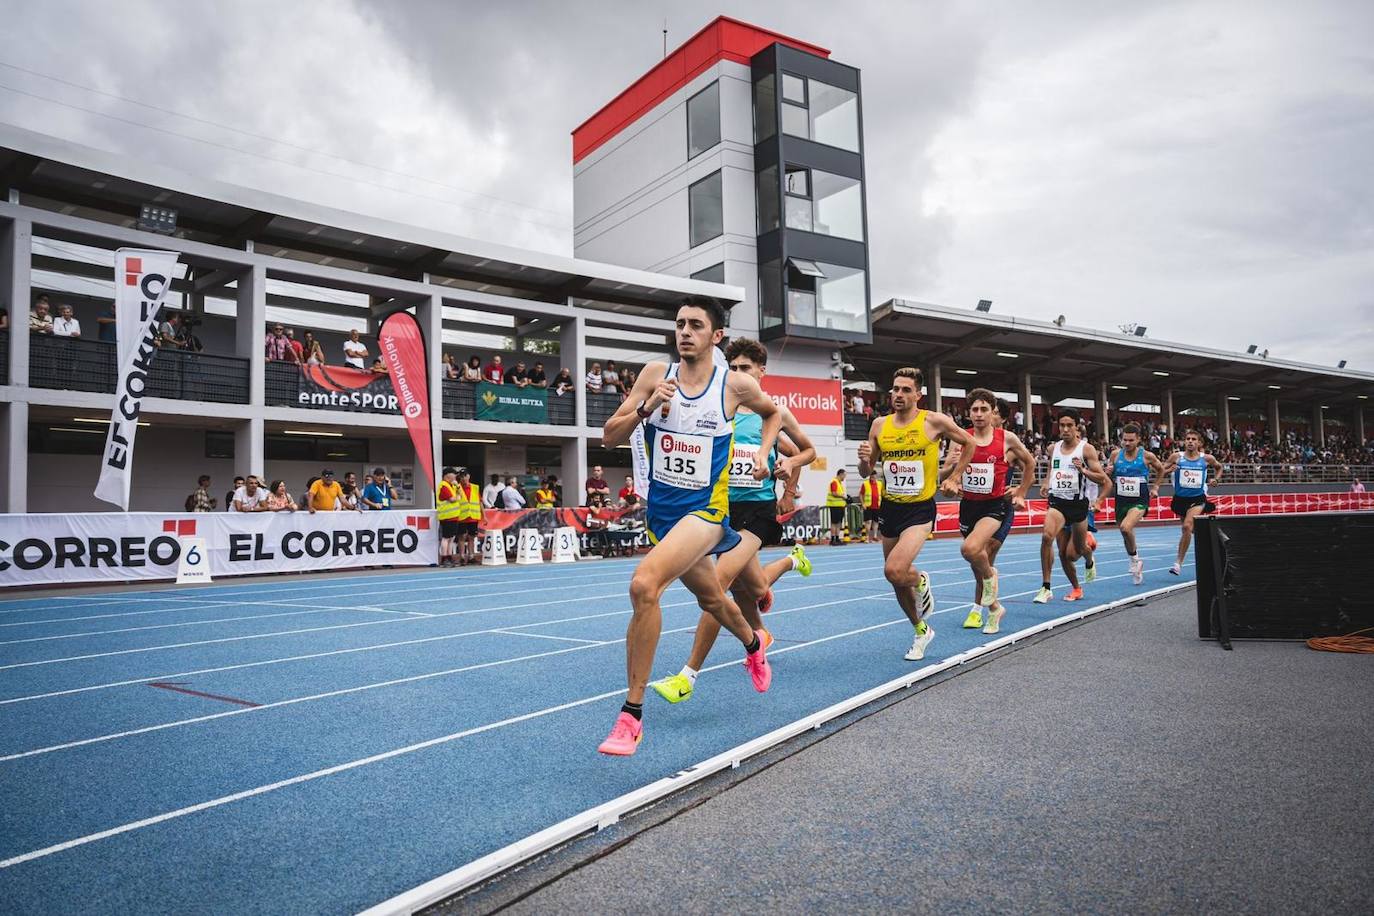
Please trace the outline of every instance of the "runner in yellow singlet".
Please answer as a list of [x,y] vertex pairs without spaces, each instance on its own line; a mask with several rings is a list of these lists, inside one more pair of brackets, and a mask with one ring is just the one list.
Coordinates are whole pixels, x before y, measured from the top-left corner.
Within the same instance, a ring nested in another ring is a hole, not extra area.
[[[957,482],[969,464],[973,454],[972,438],[946,414],[918,409],[922,376],[918,369],[906,367],[895,371],[891,391],[893,414],[873,421],[867,441],[858,446],[859,474],[866,477],[872,468],[881,468],[885,479],[878,523],[885,561],[884,575],[891,584],[899,604],[915,628],[915,639],[905,659],[920,660],[935,633],[924,620],[936,607],[928,576],[914,568],[915,560],[930,533],[935,517],[935,496],[938,489],[954,496],[958,491]],[[943,438],[961,446],[961,458],[944,473],[939,467],[939,441]]]

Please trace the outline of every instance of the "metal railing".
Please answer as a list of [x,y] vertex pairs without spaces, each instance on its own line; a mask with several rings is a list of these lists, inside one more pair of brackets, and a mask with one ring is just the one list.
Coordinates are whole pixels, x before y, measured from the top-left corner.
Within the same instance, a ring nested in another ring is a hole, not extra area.
[[[452,379],[443,379],[442,384],[442,416],[446,419],[476,419],[476,383]],[[575,394],[558,395],[550,390],[547,399],[547,422],[554,425],[573,425],[575,416]]]
[[619,393],[595,393],[587,392],[586,422],[589,427],[603,427],[606,422],[619,408],[623,400]]
[[[248,403],[249,361],[238,357],[166,349],[157,351],[151,360],[146,390],[146,396],[223,403]],[[116,345],[112,342],[36,335],[30,337],[29,384],[38,388],[106,393],[114,393],[118,374]]]

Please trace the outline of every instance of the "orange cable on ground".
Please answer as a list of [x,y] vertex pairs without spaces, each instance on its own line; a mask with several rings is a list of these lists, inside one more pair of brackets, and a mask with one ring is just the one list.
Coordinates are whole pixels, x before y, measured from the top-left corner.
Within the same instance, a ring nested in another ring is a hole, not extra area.
[[1314,650],[1358,654],[1374,654],[1374,637],[1364,636],[1358,634],[1374,631],[1374,627],[1356,631],[1350,634],[1342,636],[1317,637],[1307,640],[1307,645]]

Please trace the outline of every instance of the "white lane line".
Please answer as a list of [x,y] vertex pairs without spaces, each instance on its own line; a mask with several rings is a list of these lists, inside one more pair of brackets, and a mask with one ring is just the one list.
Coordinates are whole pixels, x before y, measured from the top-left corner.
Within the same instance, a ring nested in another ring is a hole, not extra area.
[[514,636],[522,636],[547,640],[571,642],[588,646],[603,645],[604,641],[582,639],[545,634],[521,632],[505,629],[493,629],[490,633]]
[[[624,638],[603,641],[571,640],[582,644],[565,649],[488,662],[476,663],[435,672],[430,672],[289,699],[122,731],[9,754],[0,758],[1,762],[158,731],[311,701],[438,678],[469,671],[493,667],[586,649],[623,644]],[[876,593],[872,595],[856,596],[775,612],[779,614],[810,610],[872,599],[886,593]],[[697,626],[693,624],[663,631],[662,635],[693,631]],[[506,632],[501,630],[486,630],[461,635],[486,635]],[[505,635],[539,636],[548,639],[565,639],[541,634],[507,633]]]
[[[603,595],[583,596],[555,601],[538,602],[433,614],[348,624],[341,624],[266,633],[136,648],[75,656],[0,665],[0,671],[98,658],[240,641],[261,639],[276,636],[347,629],[389,623],[402,623],[409,620],[445,618],[497,612],[538,606],[543,607],[595,599],[620,597],[620,592]],[[1000,568],[1039,562],[1039,559],[1004,560]],[[789,589],[785,591],[799,591],[815,588],[834,587],[827,583]],[[926,563],[922,568],[930,572],[947,572],[949,568],[938,568]],[[812,579],[823,575],[844,574],[850,570],[812,573]],[[953,563],[955,569],[968,566],[961,558],[956,560],[940,561]],[[42,696],[54,696],[94,688],[83,688],[75,690],[53,692]],[[147,679],[142,678],[123,681],[111,686],[116,686]],[[1,705],[28,698],[12,698],[8,700],[0,700]],[[182,674],[155,676],[163,679]],[[329,608],[335,610],[355,610],[355,608]],[[685,603],[674,603],[663,607],[680,606]],[[229,668],[217,668],[210,671],[225,670]],[[674,590],[683,591],[678,585]],[[684,604],[695,604],[693,600]],[[305,657],[320,657],[313,655]]]
[[[500,628],[457,635],[486,635],[490,634],[519,635],[581,643],[572,649],[551,653],[543,653],[431,672],[295,698],[118,732],[0,756],[2,762],[188,725],[322,699],[442,677],[463,672],[541,658],[574,650],[623,644],[624,638],[596,641],[517,632]],[[786,608],[770,613],[771,617],[886,597],[890,593],[883,591],[866,595],[849,597],[793,608]],[[815,640],[770,650],[771,656],[802,646],[819,644],[835,637],[823,637]],[[848,635],[883,628],[907,621],[904,617],[852,631]],[[697,624],[662,630],[661,636],[694,631]],[[929,617],[969,608],[972,604],[962,604],[935,611]],[[703,672],[716,670],[739,663],[737,659],[704,668]],[[1034,594],[1037,588],[1004,596],[1009,599]],[[589,615],[580,619],[628,614],[629,610],[598,615]],[[1101,577],[1099,581],[1128,577],[1129,573]],[[1007,579],[1031,576],[1035,573],[1008,574]]]
[[[357,589],[360,581],[406,591],[496,586],[514,584],[529,580],[527,571],[468,571],[452,571],[447,574],[418,572],[388,576],[331,576],[329,580],[297,584],[264,583],[212,586],[183,595],[165,594],[170,590],[140,591],[114,599],[108,594],[81,596],[41,596],[0,600],[0,605],[15,602],[40,602],[73,601],[77,604],[53,606],[42,610],[60,610],[72,607],[88,607],[176,601],[195,602],[214,600],[195,596],[198,591],[220,596],[221,603],[256,603],[227,600],[239,596],[247,598],[260,594],[272,596],[287,592],[307,591],[312,595],[339,589]],[[593,566],[559,567],[560,577],[566,580],[603,579],[608,573],[619,574],[633,570],[628,564],[617,562],[608,567],[603,560]],[[457,581],[444,585],[433,585],[420,589],[409,587],[410,582],[434,581],[435,576]],[[847,558],[857,558],[872,551],[877,545],[864,545],[857,550],[852,548],[845,551]],[[0,608],[0,615],[34,611],[33,607]]]
[[[487,608],[479,608],[453,612],[429,614],[427,618],[420,616],[317,627],[292,629],[265,633],[135,648],[0,665],[0,671],[117,656],[275,637],[347,629],[391,623],[403,623],[409,620],[445,618],[506,611],[531,607],[543,607],[592,600],[623,597],[623,589],[617,592],[598,595],[579,595],[563,599],[504,605]],[[846,574],[851,570],[833,570],[826,572],[815,572],[810,578]],[[433,599],[422,599],[416,602],[388,602],[392,604],[419,603]],[[275,606],[297,607],[279,602],[271,602]],[[356,610],[352,608],[336,607],[332,610]],[[503,596],[508,598],[514,593],[507,593]],[[568,589],[565,584],[560,590]],[[679,585],[676,590],[683,590]]]
[[[118,826],[32,851],[0,861],[0,869],[8,868],[94,842],[221,806],[430,748],[621,695],[627,691],[624,687],[500,720],[296,776],[127,823]],[[909,621],[903,618],[883,624],[878,624],[839,634],[833,634],[816,640],[790,645],[775,651],[775,655]],[[560,652],[578,651],[581,647],[571,647]],[[713,667],[739,664],[736,660]],[[1124,578],[1127,574],[1109,578]]]
[[[197,610],[209,610],[224,606],[240,607],[247,606],[314,607],[320,610],[354,609],[312,605],[313,598],[309,595],[294,599],[288,598],[283,601],[241,601],[182,598],[156,599],[171,601],[199,601],[195,607],[179,606],[163,607],[147,610],[63,618],[49,618],[38,620],[0,623],[0,627],[14,627],[153,614],[166,614]],[[513,592],[508,590],[455,595],[454,599],[468,603],[481,598],[509,598]],[[853,566],[826,566],[812,575],[839,575],[855,570],[869,568],[870,564],[861,563]],[[566,591],[569,584],[565,582],[559,585],[540,588],[518,588],[517,593],[524,594],[551,591]],[[442,595],[412,601],[390,602],[394,604],[423,603],[442,600]],[[408,588],[405,593],[429,590]],[[445,590],[461,586],[444,586]]]
[[[129,627],[100,631],[84,631],[79,633],[55,635],[0,641],[0,646],[108,635],[171,628],[277,618],[281,617],[332,612],[343,612],[340,608],[326,607],[268,614],[231,617],[134,627]],[[413,614],[418,612],[394,611],[369,607],[348,608],[349,611],[370,611],[400,614]],[[432,616],[422,614],[418,616]]]
[[[9,698],[0,700],[0,706],[144,683],[153,680],[169,680],[173,678],[228,671],[285,663],[430,643],[490,633],[491,628],[392,642],[234,664],[167,673],[161,673],[100,684]],[[505,625],[505,629],[520,629],[569,623],[609,616],[628,615],[630,611],[626,609],[601,614],[573,616],[524,624]],[[775,589],[775,594],[785,594],[830,586],[814,585],[791,588]],[[698,606],[696,600],[664,603],[663,609]],[[617,592],[614,597],[622,597],[622,592]],[[584,596],[591,599],[599,596]],[[438,617],[453,615],[432,615]]]

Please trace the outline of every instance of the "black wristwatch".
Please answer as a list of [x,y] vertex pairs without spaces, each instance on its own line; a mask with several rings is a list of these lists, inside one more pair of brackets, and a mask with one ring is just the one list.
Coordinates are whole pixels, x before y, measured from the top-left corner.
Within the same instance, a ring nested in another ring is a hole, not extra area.
[[636,409],[637,416],[641,419],[646,419],[651,415],[652,411],[646,409],[646,402],[642,402]]

